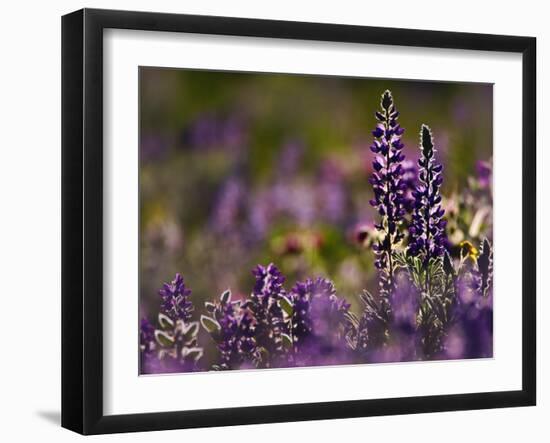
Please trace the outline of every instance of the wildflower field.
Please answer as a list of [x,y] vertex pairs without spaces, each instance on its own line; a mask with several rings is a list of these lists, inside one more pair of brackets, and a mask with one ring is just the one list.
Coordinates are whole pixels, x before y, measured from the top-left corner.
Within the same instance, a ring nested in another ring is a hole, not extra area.
[[141,374],[402,362],[493,357],[492,112],[492,84],[483,84],[140,68],[140,283],[139,354]]

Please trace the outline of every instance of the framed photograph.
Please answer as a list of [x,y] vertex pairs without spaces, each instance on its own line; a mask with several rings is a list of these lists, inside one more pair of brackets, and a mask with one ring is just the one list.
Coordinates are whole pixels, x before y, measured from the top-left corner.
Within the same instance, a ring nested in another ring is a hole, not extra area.
[[83,9],[62,18],[62,169],[63,177],[62,426],[83,434],[92,434],[535,405],[536,400],[535,273],[536,251],[535,38],[216,17]]

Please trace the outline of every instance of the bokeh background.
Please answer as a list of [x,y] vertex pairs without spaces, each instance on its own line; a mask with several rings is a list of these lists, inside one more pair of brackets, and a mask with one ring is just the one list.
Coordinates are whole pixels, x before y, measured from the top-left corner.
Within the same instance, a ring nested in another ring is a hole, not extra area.
[[179,271],[192,291],[198,319],[205,301],[212,299],[229,287],[237,297],[248,295],[254,285],[251,270],[256,264],[274,262],[287,278],[289,288],[299,279],[321,275],[333,280],[340,295],[346,297],[354,310],[359,310],[358,294],[365,288],[373,290],[376,286],[374,258],[366,237],[376,217],[368,202],[373,196],[368,180],[373,153],[369,149],[381,95],[387,88],[392,91],[405,133],[403,137],[407,159],[417,161],[420,124],[425,123],[432,127],[438,158],[444,166],[443,195],[459,192],[476,170],[478,161],[490,161],[492,153],[492,84],[480,84],[298,75],[187,70],[140,67],[140,315],[158,312],[160,286]]

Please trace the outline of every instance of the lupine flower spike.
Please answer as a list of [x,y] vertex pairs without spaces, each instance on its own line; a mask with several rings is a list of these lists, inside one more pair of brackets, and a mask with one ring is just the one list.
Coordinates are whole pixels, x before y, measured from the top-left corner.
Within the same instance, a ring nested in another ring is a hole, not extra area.
[[188,321],[191,317],[193,310],[193,305],[189,299],[191,292],[186,286],[183,277],[178,273],[170,283],[164,283],[162,289],[158,292],[162,299],[161,306],[161,312],[174,320],[179,320]]
[[393,286],[393,276],[394,270],[392,254],[397,244],[404,238],[400,229],[405,213],[405,193],[407,185],[403,180],[404,169],[402,163],[405,157],[402,151],[404,146],[401,139],[404,130],[397,121],[399,114],[396,108],[390,91],[386,89],[381,99],[381,112],[375,113],[378,123],[373,133],[375,140],[369,149],[376,154],[372,165],[374,170],[369,182],[373,185],[374,197],[370,203],[378,212],[381,217],[381,222],[375,226],[383,234],[383,238],[373,248],[376,254],[376,265],[380,273],[380,284],[381,294],[386,296],[390,293]]
[[283,287],[285,279],[274,264],[272,262],[267,266],[258,265],[252,272],[256,279],[255,285],[249,301],[245,306],[250,309],[257,322],[256,331],[256,338],[259,351],[262,355],[261,359],[264,366],[270,367],[270,362],[275,360],[282,354],[283,350],[282,334],[285,332],[285,324],[283,316],[283,312],[279,302],[286,293]]
[[416,190],[413,194],[415,200],[412,221],[409,231],[410,238],[408,252],[412,256],[421,256],[426,266],[431,259],[443,256],[445,251],[446,237],[445,231],[446,221],[442,218],[445,213],[441,206],[441,200],[440,187],[443,181],[442,172],[442,165],[435,160],[435,150],[431,129],[426,125],[422,125],[420,135],[420,143],[421,157],[418,162],[419,168],[419,182]]
[[220,354],[219,363],[212,368],[216,370],[236,369],[254,367],[256,362],[256,341],[254,337],[255,329],[255,320],[247,309],[243,308],[240,300],[232,301],[231,290],[225,290],[215,303],[206,302],[205,306],[209,316],[201,315],[201,323],[216,343]]
[[183,277],[177,273],[175,277],[170,283],[164,283],[159,293],[162,299],[158,315],[158,328],[155,329],[147,319],[142,320],[140,326],[140,347],[142,351],[141,367],[144,373],[193,371],[198,369],[198,362],[203,355],[203,349],[198,346],[199,323],[191,321],[193,306],[189,298],[191,291],[185,286]]

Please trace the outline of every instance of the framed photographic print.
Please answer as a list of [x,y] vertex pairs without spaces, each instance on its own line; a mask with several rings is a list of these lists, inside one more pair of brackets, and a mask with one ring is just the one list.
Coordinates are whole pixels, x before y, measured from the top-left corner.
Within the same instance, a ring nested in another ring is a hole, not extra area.
[[107,433],[535,405],[536,398],[535,275],[536,246],[535,107],[535,38],[231,18],[84,9],[62,17],[63,255],[62,426],[84,434]]

